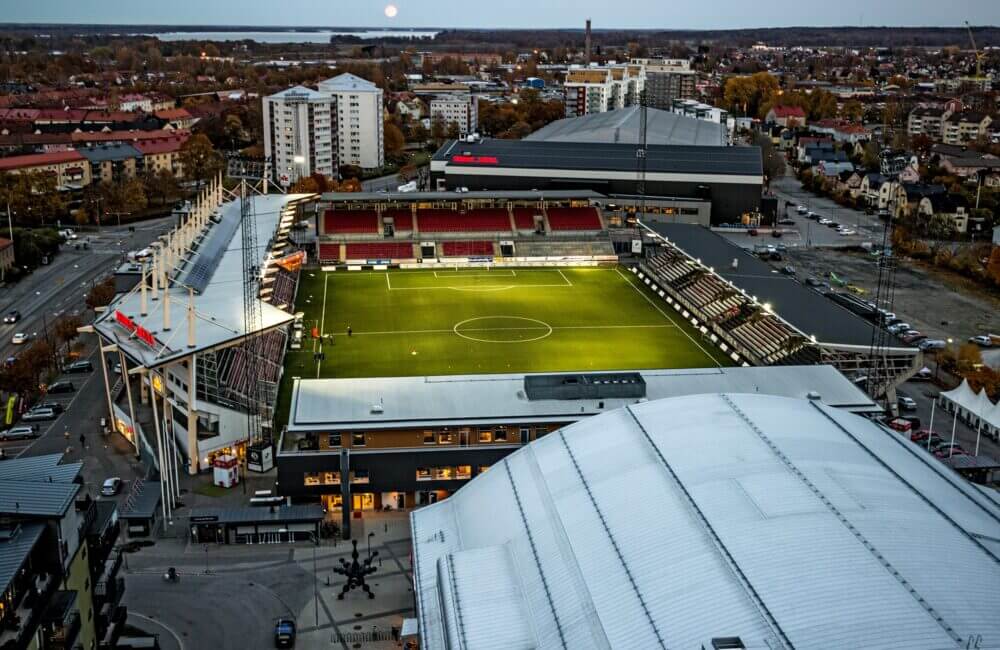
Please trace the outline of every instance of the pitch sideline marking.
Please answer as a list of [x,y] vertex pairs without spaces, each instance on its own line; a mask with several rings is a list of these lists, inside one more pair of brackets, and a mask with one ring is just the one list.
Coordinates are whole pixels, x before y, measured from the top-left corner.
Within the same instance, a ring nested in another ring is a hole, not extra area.
[[[323,305],[321,315],[320,328],[319,332],[320,336],[320,341],[319,346],[321,354],[322,352],[322,342],[323,330],[325,327],[325,316],[327,304],[327,291],[329,275],[327,273],[324,277]],[[316,362],[317,366],[317,379],[319,379],[321,375],[321,360],[318,358]]]
[[708,356],[710,360],[716,363],[717,367],[722,367],[720,363],[699,343],[682,327],[680,327],[674,319],[648,296],[626,276],[621,273],[620,269],[616,269],[620,277],[628,284],[639,293],[642,297],[668,320],[675,324],[682,333],[704,353]]
[[562,270],[563,269],[557,269],[557,271],[562,278],[566,283],[567,286],[572,287],[573,285],[565,275]]

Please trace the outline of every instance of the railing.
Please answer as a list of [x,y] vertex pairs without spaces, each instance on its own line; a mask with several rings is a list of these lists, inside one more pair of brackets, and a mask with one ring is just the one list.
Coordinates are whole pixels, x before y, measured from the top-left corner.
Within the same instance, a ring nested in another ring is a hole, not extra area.
[[52,574],[43,574],[35,585],[37,592],[30,591],[24,595],[16,608],[12,613],[5,617],[0,625],[0,648],[13,647],[22,647],[30,636],[35,632],[40,615],[48,604],[57,586],[57,582]]
[[68,621],[64,621],[63,625],[55,626],[46,637],[42,648],[54,650],[68,650],[73,649],[82,626],[81,618],[79,612],[73,612]]

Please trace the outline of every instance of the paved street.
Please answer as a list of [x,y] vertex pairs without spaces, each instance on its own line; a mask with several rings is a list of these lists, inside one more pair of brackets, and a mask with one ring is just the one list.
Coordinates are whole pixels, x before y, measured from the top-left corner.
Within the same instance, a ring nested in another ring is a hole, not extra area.
[[[241,546],[191,545],[180,539],[159,540],[155,545],[128,556],[126,600],[132,623],[159,634],[164,649],[212,647],[218,650],[273,647],[273,624],[276,617],[291,616],[297,620],[298,634],[296,648],[371,648],[377,650],[399,647],[392,640],[391,628],[399,628],[404,617],[413,615],[412,571],[409,561],[410,535],[407,513],[365,513],[363,520],[355,520],[353,532],[363,560],[370,532],[372,550],[379,550],[378,571],[368,579],[376,598],[370,600],[357,589],[341,600],[337,599],[345,580],[331,572],[341,558],[350,561],[350,544],[324,540],[318,548],[308,543]],[[172,565],[181,576],[177,583],[166,583],[161,576]],[[195,596],[199,606],[191,607]]]
[[[911,380],[901,387],[897,394],[910,396],[917,404],[917,411],[903,413],[903,415],[915,415],[921,419],[921,428],[930,429],[945,440],[951,440],[952,426],[955,425],[955,440],[970,454],[975,452],[977,434],[976,430],[969,427],[960,420],[955,420],[952,415],[939,408],[935,408],[933,427],[931,421],[931,404],[942,390],[932,382]],[[1000,460],[1000,445],[985,436],[980,436],[979,454]],[[928,368],[934,369],[933,356],[928,361]]]

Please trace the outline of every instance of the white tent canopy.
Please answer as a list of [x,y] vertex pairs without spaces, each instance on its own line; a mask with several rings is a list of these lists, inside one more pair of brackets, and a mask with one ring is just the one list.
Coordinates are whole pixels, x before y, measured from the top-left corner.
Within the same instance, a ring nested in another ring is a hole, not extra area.
[[973,391],[967,379],[963,379],[962,384],[950,391],[942,392],[939,397],[942,405],[947,407],[951,405],[949,410],[956,410],[960,418],[977,427],[981,424],[985,431],[992,436],[996,436],[1000,430],[1000,403],[994,405],[982,388],[978,393]]

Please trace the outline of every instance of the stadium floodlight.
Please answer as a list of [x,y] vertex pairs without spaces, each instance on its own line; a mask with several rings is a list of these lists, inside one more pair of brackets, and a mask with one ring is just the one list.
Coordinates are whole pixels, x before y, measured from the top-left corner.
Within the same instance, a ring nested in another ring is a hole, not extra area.
[[303,164],[305,161],[305,157],[301,155],[297,155],[293,157],[293,161],[297,164]]

